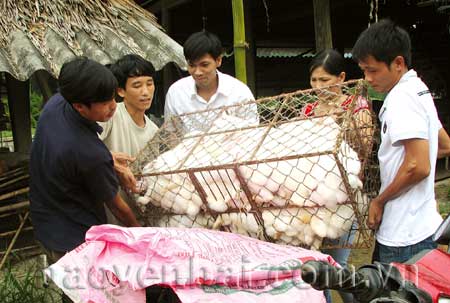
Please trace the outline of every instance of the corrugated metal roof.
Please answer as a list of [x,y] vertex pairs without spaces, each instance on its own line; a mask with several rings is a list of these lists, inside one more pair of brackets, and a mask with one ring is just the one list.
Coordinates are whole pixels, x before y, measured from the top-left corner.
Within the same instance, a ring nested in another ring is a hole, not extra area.
[[[308,48],[273,48],[266,47],[262,48],[257,48],[257,58],[291,58],[295,57],[306,58],[311,58],[315,56],[315,52],[314,49]],[[344,54],[344,58],[350,58],[352,57],[351,53],[351,49],[346,49]]]
[[[3,0],[0,9],[3,15],[0,19],[0,71],[9,73],[19,80],[26,80],[37,70],[47,70],[56,78],[63,63],[77,55],[84,55],[103,64],[111,63],[126,54],[137,53],[151,62],[158,71],[169,62],[173,62],[185,70],[186,64],[183,54],[182,47],[161,30],[152,15],[128,0],[91,1],[53,1],[45,4],[35,1],[30,8],[30,1],[22,0]],[[62,15],[48,13],[48,6],[52,7]]]
[[267,48],[257,48],[257,52],[256,53],[258,58],[281,58],[302,57],[304,58],[309,57],[313,57],[314,55],[314,51],[313,49],[305,48],[269,48],[265,47]]

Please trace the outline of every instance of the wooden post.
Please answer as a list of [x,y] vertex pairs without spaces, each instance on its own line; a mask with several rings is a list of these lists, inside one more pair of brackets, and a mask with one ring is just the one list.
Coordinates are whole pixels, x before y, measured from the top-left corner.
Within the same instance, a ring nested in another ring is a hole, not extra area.
[[314,14],[315,37],[316,43],[316,52],[329,48],[333,48],[332,39],[331,21],[330,14],[330,4],[329,0],[313,0]]
[[235,77],[245,83],[247,83],[246,62],[246,52],[245,29],[243,1],[244,0],[232,0],[233,23],[234,35],[234,47],[235,69]]
[[[158,116],[162,116],[164,113],[164,104],[165,96],[170,86],[175,80],[174,69],[172,64],[168,63],[163,67],[162,72],[162,86],[163,90],[162,94],[158,95],[162,97],[162,102],[160,102],[157,110]],[[167,35],[170,35],[171,27],[171,14],[170,9],[168,6],[167,0],[162,0],[161,19],[161,24],[165,31]]]
[[31,125],[29,80],[25,81],[20,81],[8,74],[6,74],[6,83],[10,116],[13,134],[14,146],[14,152],[28,153],[31,145]]
[[54,93],[49,83],[49,76],[47,71],[41,70],[39,70],[35,72],[33,76],[35,77],[36,81],[38,84],[41,92],[43,96],[43,103],[45,104],[51,97]]

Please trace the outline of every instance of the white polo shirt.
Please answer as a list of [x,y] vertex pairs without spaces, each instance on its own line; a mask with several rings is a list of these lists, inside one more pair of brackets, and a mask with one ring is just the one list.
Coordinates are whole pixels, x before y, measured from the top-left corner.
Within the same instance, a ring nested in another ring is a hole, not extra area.
[[140,150],[142,150],[149,141],[155,135],[159,128],[146,116],[144,116],[145,120],[145,126],[141,127],[136,124],[126,109],[124,101],[117,104],[116,112],[110,120],[106,122],[97,122],[103,128],[103,132],[99,136],[102,141],[103,141],[110,151],[115,152],[123,152],[133,157],[137,155]]
[[423,83],[414,70],[409,70],[400,80],[388,94],[380,111],[379,116],[381,123],[381,145],[378,152],[380,166],[381,192],[393,181],[404,158],[404,147],[400,141],[415,138],[429,140],[429,153],[431,170],[429,176],[415,185],[398,197],[387,202],[384,209],[381,225],[377,233],[377,241],[384,245],[399,247],[415,244],[432,235],[443,220],[437,210],[434,192],[434,180],[438,146],[438,132],[442,126],[439,120],[432,96],[427,86]]
[[[218,88],[216,93],[207,101],[197,94],[195,81],[191,75],[181,79],[171,85],[166,95],[164,115],[165,121],[169,121],[171,116],[211,109],[218,108],[248,101],[255,99],[247,85],[235,78],[223,73],[217,71],[218,79]],[[185,132],[204,130],[209,126],[208,121],[213,122],[211,118],[200,114],[182,118],[183,125]],[[259,119],[256,104],[252,104],[238,109],[233,109],[232,112],[227,111],[227,113],[249,121],[249,125],[259,124]]]

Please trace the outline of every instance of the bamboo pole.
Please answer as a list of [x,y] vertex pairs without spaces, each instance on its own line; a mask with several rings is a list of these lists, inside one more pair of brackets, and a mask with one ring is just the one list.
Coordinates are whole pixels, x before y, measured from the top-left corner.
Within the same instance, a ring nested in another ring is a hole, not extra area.
[[13,210],[9,212],[1,213],[0,211],[0,221],[3,218],[5,218],[18,215],[24,211],[23,206],[21,210],[21,208],[14,210]]
[[3,200],[20,195],[21,194],[28,193],[29,191],[29,187],[26,187],[6,194],[0,195],[0,201]]
[[1,174],[0,175],[0,181],[4,179],[5,178],[9,177],[10,175],[14,175],[18,173],[21,174],[21,173],[26,171],[26,168],[24,167],[20,167],[18,168],[4,172]]
[[244,13],[243,0],[232,0],[233,21],[234,37],[234,48],[235,68],[235,72],[236,78],[240,80],[245,83],[247,83],[246,60],[246,51],[245,30]]
[[[13,249],[9,252],[12,253],[21,252],[29,250],[35,250],[39,252],[43,251],[39,245],[31,245],[29,246],[22,247],[20,248]],[[5,251],[0,251],[0,255],[3,255],[7,252]],[[20,255],[23,256],[23,254]]]
[[26,174],[26,171],[24,170],[20,170],[22,171],[16,171],[13,173],[7,173],[0,175],[0,181],[2,184],[7,181],[13,179],[13,178],[18,176],[22,176]]
[[12,211],[20,209],[29,207],[29,201],[25,201],[23,202],[22,202],[14,204],[1,207],[0,208],[0,214],[5,212]]
[[12,249],[16,242],[19,235],[22,230],[27,219],[29,215],[29,213],[28,211],[22,219],[21,217],[21,222],[19,227],[16,232],[7,249],[4,255],[0,264],[0,269],[2,268],[6,261]]
[[[10,237],[11,236],[15,234],[16,232],[16,230],[11,230],[13,231],[3,232],[5,233],[0,233],[0,238]],[[33,227],[31,226],[29,226],[24,228],[23,227],[22,231],[28,231],[33,230]]]
[[0,184],[0,189],[5,188],[8,186],[13,184],[22,180],[28,179],[29,177],[29,175],[27,174],[6,182],[2,184]]

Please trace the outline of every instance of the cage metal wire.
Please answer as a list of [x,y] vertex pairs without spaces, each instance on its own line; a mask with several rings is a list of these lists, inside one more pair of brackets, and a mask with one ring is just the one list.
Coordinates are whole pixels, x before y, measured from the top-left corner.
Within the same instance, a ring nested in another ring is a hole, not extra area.
[[134,196],[134,200],[141,212],[140,216],[148,226],[198,227],[218,229],[247,235],[263,240],[315,249],[324,248],[369,248],[372,243],[372,234],[366,225],[368,202],[377,194],[379,187],[378,166],[376,160],[377,128],[365,82],[361,80],[354,80],[338,86],[298,91],[239,104],[171,117],[162,126],[156,135],[138,155],[131,168],[139,178],[141,193]]

